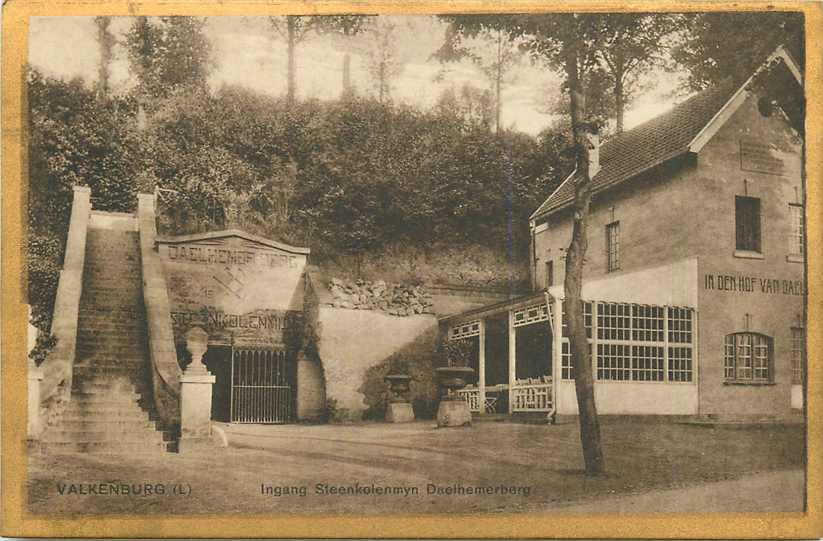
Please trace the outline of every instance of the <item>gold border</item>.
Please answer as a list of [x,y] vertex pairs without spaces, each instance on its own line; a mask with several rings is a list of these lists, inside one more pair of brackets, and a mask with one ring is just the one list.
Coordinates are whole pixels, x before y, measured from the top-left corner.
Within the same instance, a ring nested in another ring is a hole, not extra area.
[[[823,434],[820,417],[823,404],[823,272],[821,265],[823,225],[823,166],[823,94],[821,90],[823,4],[793,1],[768,3],[748,0],[739,2],[615,1],[567,0],[555,6],[535,1],[486,2],[473,0],[410,2],[370,0],[363,2],[324,1],[300,2],[192,0],[135,2],[83,0],[7,0],[3,12],[2,83],[2,315],[2,485],[2,534],[7,536],[82,537],[302,537],[535,538],[539,537],[590,538],[817,538],[823,536]],[[24,184],[25,164],[24,65],[27,55],[28,17],[52,15],[252,15],[353,12],[415,14],[456,12],[543,11],[716,11],[727,10],[764,11],[770,8],[805,12],[806,21],[807,189],[808,242],[807,275],[808,292],[808,347],[809,357],[808,412],[807,513],[594,515],[565,516],[529,514],[438,516],[352,516],[156,517],[48,519],[28,517],[23,509],[26,468],[26,318],[19,278],[23,270]]]

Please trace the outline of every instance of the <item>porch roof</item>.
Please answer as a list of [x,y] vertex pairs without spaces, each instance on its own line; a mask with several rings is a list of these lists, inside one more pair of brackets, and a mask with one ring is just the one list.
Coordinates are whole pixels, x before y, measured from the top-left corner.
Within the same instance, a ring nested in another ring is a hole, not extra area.
[[546,289],[534,293],[484,306],[472,309],[468,311],[439,318],[440,323],[450,324],[495,315],[534,304],[546,300]]

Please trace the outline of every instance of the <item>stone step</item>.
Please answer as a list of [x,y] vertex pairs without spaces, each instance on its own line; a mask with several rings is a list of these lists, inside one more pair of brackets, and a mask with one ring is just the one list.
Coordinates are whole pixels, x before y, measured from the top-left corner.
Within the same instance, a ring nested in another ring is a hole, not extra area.
[[76,420],[85,419],[89,420],[123,418],[121,419],[142,420],[155,420],[156,416],[142,409],[135,403],[126,405],[110,403],[110,404],[90,403],[85,405],[76,404],[67,408],[63,415],[62,419],[71,419]]
[[169,451],[173,444],[170,442],[117,442],[41,442],[40,446],[41,452],[56,453],[79,453],[112,454],[131,456],[137,454],[145,454],[164,453]]
[[76,366],[73,371],[75,377],[79,378],[79,381],[85,382],[95,379],[111,377],[123,377],[140,378],[145,368],[135,369],[128,367],[91,366]]
[[135,404],[142,396],[132,390],[121,390],[117,391],[111,388],[105,389],[87,389],[73,389],[71,397],[71,401],[79,400],[81,404],[92,402],[114,402],[128,404]]
[[154,422],[154,416],[139,408],[131,408],[127,410],[111,409],[102,408],[72,409],[67,409],[62,415],[59,422],[84,422],[88,423],[105,422]]
[[46,442],[68,442],[75,441],[90,442],[103,442],[107,441],[120,442],[137,442],[145,440],[159,442],[163,441],[163,433],[147,426],[138,427],[126,425],[121,427],[114,425],[98,430],[92,430],[84,428],[76,429],[72,429],[63,427],[50,430],[46,436]]
[[143,417],[134,419],[126,417],[98,419],[84,417],[80,419],[67,419],[63,418],[60,423],[59,428],[67,430],[88,430],[92,432],[130,430],[138,431],[143,429],[158,430],[158,422],[147,420]]

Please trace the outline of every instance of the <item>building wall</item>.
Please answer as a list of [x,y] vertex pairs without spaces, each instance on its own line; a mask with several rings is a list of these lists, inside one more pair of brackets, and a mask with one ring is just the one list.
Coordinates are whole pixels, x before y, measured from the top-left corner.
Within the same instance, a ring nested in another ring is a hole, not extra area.
[[[437,321],[434,315],[417,315],[404,317],[394,316],[379,311],[336,308],[326,305],[318,308],[318,342],[317,347],[324,374],[326,399],[334,404],[334,421],[360,421],[367,408],[362,389],[368,369],[379,364],[396,352],[414,342],[437,327]],[[430,347],[434,354],[434,343]]]
[[[800,145],[777,113],[766,119],[757,111],[757,100],[750,98],[711,140],[699,155],[700,182],[707,216],[711,216],[712,242],[702,250],[699,267],[699,305],[700,317],[699,342],[701,363],[700,386],[702,414],[781,415],[791,412],[791,327],[803,324],[803,264],[789,260],[789,236],[791,228],[788,203],[802,202],[801,169],[802,152]],[[724,338],[729,333],[747,331],[763,333],[773,339],[773,383],[761,385],[724,383]],[[735,256],[734,198],[737,194],[758,197],[761,201],[761,237],[762,259],[746,259]],[[771,157],[782,160],[784,167],[782,175],[742,169],[754,169],[740,153],[749,140],[772,144]]]
[[[697,258],[696,303],[698,314],[699,414],[781,415],[791,410],[791,327],[799,325],[803,316],[803,264],[788,259],[791,225],[788,204],[802,202],[801,170],[802,146],[778,112],[766,118],[758,111],[756,95],[750,96],[696,156],[679,162],[676,166],[631,181],[594,199],[589,224],[589,240],[584,279],[601,284],[596,291],[583,291],[587,298],[598,299],[613,295],[643,303],[651,286],[645,280],[631,280],[632,271],[687,258]],[[762,333],[773,338],[773,382],[763,385],[724,384],[724,339],[727,334],[748,330]],[[537,287],[545,285],[545,260],[554,259],[555,283],[562,294],[563,252],[568,245],[572,228],[568,211],[553,214],[535,236]],[[735,194],[761,198],[761,234],[762,260],[735,256]],[[620,270],[606,273],[605,224],[620,220]],[[654,393],[643,384],[648,393],[631,398],[633,402],[653,399]],[[729,276],[739,281],[741,275],[749,278],[742,287],[733,286]],[[598,391],[598,399],[609,404],[609,391]],[[563,404],[564,384],[560,384],[558,403]],[[775,170],[775,164],[782,161],[782,171]],[[622,384],[597,385],[617,388]]]

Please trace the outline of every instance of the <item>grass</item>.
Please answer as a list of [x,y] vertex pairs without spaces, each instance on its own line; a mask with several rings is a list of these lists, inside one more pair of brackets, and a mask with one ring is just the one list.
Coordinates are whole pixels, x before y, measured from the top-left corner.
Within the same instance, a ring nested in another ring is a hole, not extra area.
[[[803,465],[803,429],[799,426],[770,426],[730,429],[651,422],[603,421],[602,432],[607,474],[596,479],[583,476],[578,429],[574,423],[549,426],[506,423],[477,423],[474,427],[436,430],[425,421],[402,426],[377,423],[346,426],[233,426],[228,429],[231,447],[190,454],[124,457],[97,455],[46,455],[34,453],[30,456],[29,503],[31,514],[80,515],[319,513],[438,513],[546,511],[561,503],[585,501],[611,495],[631,494],[742,477],[759,472],[802,469]],[[62,496],[57,493],[57,482],[107,482],[180,484],[191,488],[188,496]],[[313,494],[316,483],[349,486],[353,483],[418,487],[416,496],[338,496]],[[427,496],[426,485],[529,486],[529,495],[467,496]],[[306,487],[308,494],[275,497],[261,493],[261,485]]]

